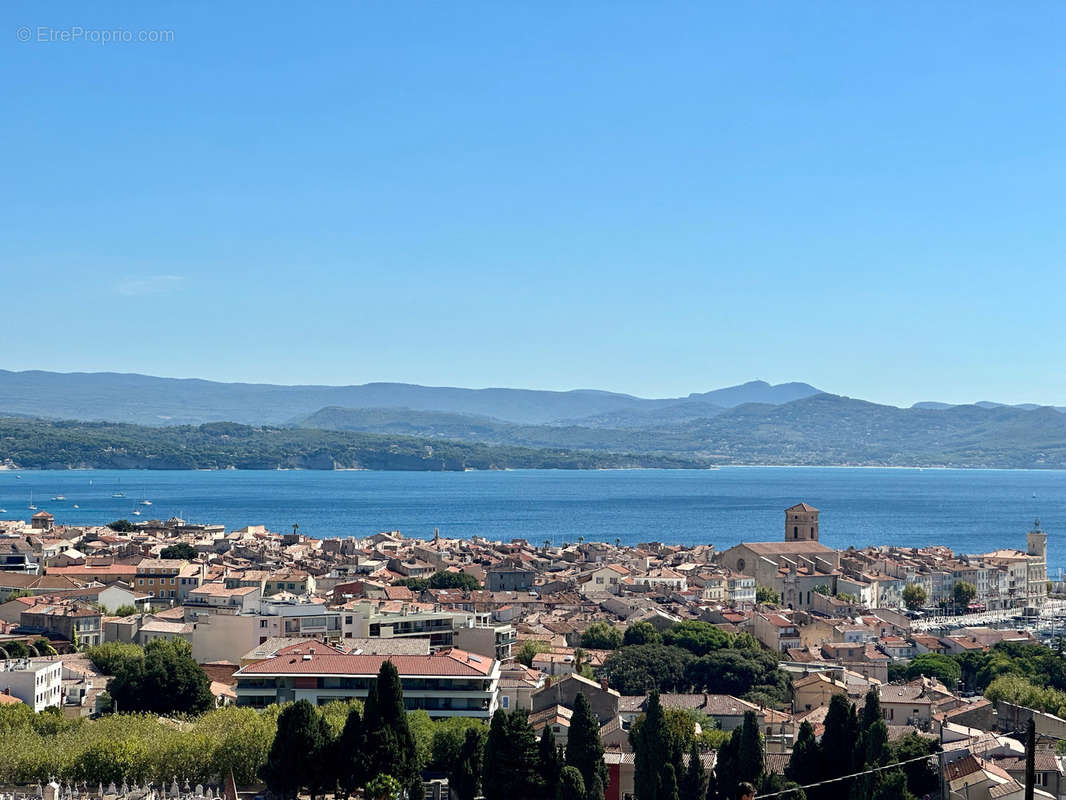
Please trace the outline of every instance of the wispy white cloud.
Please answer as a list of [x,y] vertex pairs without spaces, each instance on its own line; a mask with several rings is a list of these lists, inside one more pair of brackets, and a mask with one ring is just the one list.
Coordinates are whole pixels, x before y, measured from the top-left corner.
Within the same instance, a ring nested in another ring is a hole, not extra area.
[[117,293],[124,296],[138,296],[163,293],[177,288],[183,280],[182,276],[174,275],[153,275],[126,279],[118,283],[116,287]]

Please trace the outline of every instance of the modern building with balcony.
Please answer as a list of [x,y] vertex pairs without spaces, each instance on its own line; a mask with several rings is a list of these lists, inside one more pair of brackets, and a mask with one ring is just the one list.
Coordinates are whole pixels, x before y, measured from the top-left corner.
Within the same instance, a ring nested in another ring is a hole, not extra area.
[[36,659],[11,659],[0,662],[0,692],[18,698],[37,713],[50,706],[61,706],[63,701],[62,688],[62,678],[63,664],[58,660]]
[[489,719],[496,709],[501,666],[497,660],[456,649],[450,649],[427,655],[370,655],[338,653],[335,648],[311,642],[298,644],[279,650],[274,657],[244,666],[234,674],[238,706],[260,707],[305,699],[316,705],[366,697],[384,661],[390,660],[399,672],[406,710],[424,710],[433,718],[456,716]]

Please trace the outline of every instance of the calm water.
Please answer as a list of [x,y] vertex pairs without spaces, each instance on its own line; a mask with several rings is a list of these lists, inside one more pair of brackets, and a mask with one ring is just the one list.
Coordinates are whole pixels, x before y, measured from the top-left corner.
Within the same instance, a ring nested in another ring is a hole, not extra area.
[[[141,519],[182,517],[190,521],[222,523],[230,528],[259,523],[281,532],[299,522],[300,532],[314,536],[363,535],[394,528],[413,536],[430,537],[437,526],[443,535],[499,539],[526,538],[532,542],[621,539],[625,543],[651,540],[728,546],[740,540],[771,540],[783,537],[783,509],[803,499],[821,509],[821,540],[832,547],[888,543],[904,546],[944,544],[963,552],[983,552],[999,547],[1025,547],[1025,534],[1037,516],[1049,534],[1049,572],[1066,566],[1066,471],[1035,471],[736,467],[710,471],[531,471],[458,473],[273,471],[173,472],[143,471],[0,471],[0,519],[29,517],[30,491],[36,506],[54,513],[59,523],[105,523],[142,509]],[[153,501],[151,506],[135,505],[144,498]],[[127,498],[112,498],[114,492],[126,492]]]

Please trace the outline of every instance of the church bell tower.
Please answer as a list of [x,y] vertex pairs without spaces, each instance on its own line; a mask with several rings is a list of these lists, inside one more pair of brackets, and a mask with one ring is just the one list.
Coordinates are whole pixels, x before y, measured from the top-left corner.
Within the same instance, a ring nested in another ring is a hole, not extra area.
[[819,541],[819,510],[804,502],[793,506],[785,510],[785,541]]

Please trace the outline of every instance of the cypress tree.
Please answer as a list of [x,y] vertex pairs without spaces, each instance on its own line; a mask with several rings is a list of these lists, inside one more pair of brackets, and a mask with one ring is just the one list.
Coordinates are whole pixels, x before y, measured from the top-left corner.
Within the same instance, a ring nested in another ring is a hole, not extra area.
[[480,782],[481,774],[483,742],[480,731],[473,728],[468,728],[456,763],[449,774],[449,785],[460,800],[472,800],[476,797]]
[[689,750],[689,762],[680,782],[680,794],[686,798],[703,798],[707,791],[707,779],[700,753],[694,740]]
[[741,726],[733,729],[729,738],[724,741],[718,752],[715,773],[718,796],[724,800],[734,800],[737,786],[740,780],[739,773],[739,758],[742,730]]
[[328,735],[328,726],[323,727],[325,721],[314,706],[306,700],[300,700],[284,708],[278,717],[276,733],[266,762],[259,773],[271,791],[283,800],[294,800],[302,787],[313,785],[317,780],[314,774],[326,757],[331,741]]
[[538,745],[538,769],[544,785],[545,797],[554,798],[558,792],[561,770],[564,765],[550,725],[545,725]]
[[737,782],[745,781],[757,784],[764,772],[764,756],[758,715],[753,711],[747,711],[744,716],[737,762]]
[[800,726],[785,773],[787,779],[801,785],[807,785],[816,783],[823,779],[823,756],[821,747],[815,736],[813,726],[805,720]]
[[605,787],[598,774],[593,779],[592,785],[587,792],[587,800],[605,800]]
[[485,746],[482,784],[486,800],[538,800],[544,789],[538,773],[539,760],[538,742],[528,721],[528,714],[523,710],[517,710],[509,714],[498,708],[493,716]]
[[660,796],[661,800],[679,800],[679,792],[675,769],[673,764],[667,763],[663,769]]
[[342,795],[345,800],[351,795],[363,788],[371,777],[366,756],[366,733],[358,707],[353,706],[349,711],[344,727],[334,744],[334,756],[333,760],[335,773]]
[[390,660],[385,660],[381,665],[376,683],[372,688],[364,706],[364,726],[366,734],[370,776],[385,774],[396,778],[404,789],[413,797],[418,797],[424,792],[415,741],[409,727],[398,672]]
[[607,768],[604,762],[604,751],[599,734],[599,725],[584,694],[578,692],[570,724],[566,748],[566,765],[575,767],[581,772],[584,785],[591,788],[595,778],[599,778],[601,785],[606,785]]
[[560,800],[587,800],[585,786],[579,770],[575,767],[567,766],[562,769],[560,779]]
[[634,788],[637,800],[660,800],[659,793],[662,769],[670,762],[670,733],[667,727],[658,692],[654,690],[649,696],[644,717],[630,734],[630,739],[635,755],[635,767]]

